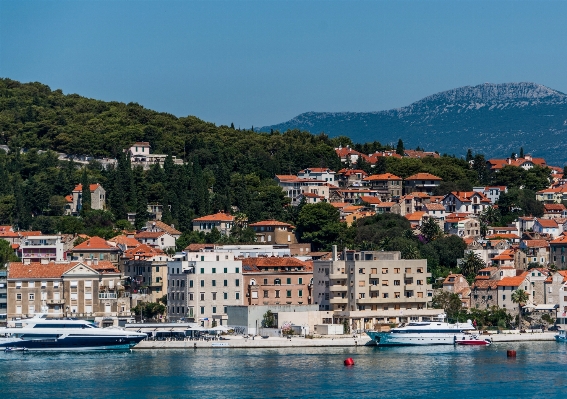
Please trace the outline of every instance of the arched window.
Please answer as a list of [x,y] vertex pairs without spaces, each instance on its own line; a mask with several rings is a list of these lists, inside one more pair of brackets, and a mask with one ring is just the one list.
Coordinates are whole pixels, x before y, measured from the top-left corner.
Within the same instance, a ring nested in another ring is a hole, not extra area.
[[251,279],[250,281],[250,285],[256,285],[256,283],[255,279]]

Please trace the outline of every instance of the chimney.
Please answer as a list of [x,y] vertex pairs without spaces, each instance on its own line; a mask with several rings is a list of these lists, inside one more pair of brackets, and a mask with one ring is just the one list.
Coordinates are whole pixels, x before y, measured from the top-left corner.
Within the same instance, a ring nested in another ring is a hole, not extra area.
[[94,265],[98,265],[98,259],[94,259]]
[[29,258],[25,258],[23,263],[28,265],[32,262],[31,261]]
[[87,260],[86,262],[88,266],[89,264],[89,267],[92,263],[92,261],[91,260]]
[[49,263],[47,259],[41,259],[40,262],[42,265],[47,265]]
[[337,261],[337,245],[333,245],[332,248],[332,261]]

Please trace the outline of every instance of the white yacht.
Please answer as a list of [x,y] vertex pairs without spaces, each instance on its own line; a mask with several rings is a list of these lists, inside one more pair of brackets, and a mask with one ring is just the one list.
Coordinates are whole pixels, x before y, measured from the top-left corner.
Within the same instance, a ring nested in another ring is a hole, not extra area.
[[99,328],[87,320],[63,319],[48,319],[43,315],[36,315],[35,317],[15,322],[15,327],[6,327],[0,328],[0,350],[12,351],[17,350],[52,351],[77,351],[110,350],[130,349],[143,339],[147,338],[147,334],[123,330],[116,328]]
[[441,314],[431,321],[411,322],[407,324],[403,324],[387,332],[367,331],[368,336],[379,346],[423,345],[454,345],[457,335],[462,335],[464,332],[476,330],[469,319],[466,323],[449,324],[445,322],[446,314]]

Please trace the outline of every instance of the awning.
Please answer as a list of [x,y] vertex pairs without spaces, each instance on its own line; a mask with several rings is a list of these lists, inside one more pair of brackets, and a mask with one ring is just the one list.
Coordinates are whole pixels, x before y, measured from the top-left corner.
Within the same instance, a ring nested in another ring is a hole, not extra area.
[[537,311],[551,311],[556,309],[560,306],[556,304],[543,304],[535,306],[534,310]]

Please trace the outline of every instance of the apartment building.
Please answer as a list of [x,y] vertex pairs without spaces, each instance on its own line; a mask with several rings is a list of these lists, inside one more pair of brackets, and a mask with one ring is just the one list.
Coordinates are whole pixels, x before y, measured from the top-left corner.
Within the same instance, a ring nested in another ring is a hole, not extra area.
[[244,305],[244,288],[242,270],[242,261],[236,259],[231,252],[189,252],[175,255],[172,261],[168,261],[168,316],[169,320],[187,319],[191,321],[200,321],[205,326],[211,326],[213,321],[219,324],[227,324],[227,305]]
[[0,270],[0,325],[4,325],[7,320],[7,270]]
[[22,261],[39,262],[42,260],[53,261],[63,261],[65,257],[64,254],[64,244],[60,235],[29,235],[21,238],[19,249],[20,256]]
[[314,261],[313,270],[313,303],[318,304],[320,309],[333,311],[335,324],[347,318],[354,329],[372,329],[376,324],[426,320],[438,314],[440,310],[427,307],[433,296],[432,286],[426,282],[431,275],[427,270],[427,263],[425,259],[413,260],[402,260],[399,252],[361,251],[344,250],[340,255],[334,249],[331,261]]
[[111,262],[98,260],[81,262],[49,262],[45,261],[37,263],[11,263],[8,270],[7,283],[8,304],[7,315],[9,319],[21,317],[31,317],[36,313],[45,313],[53,317],[77,317],[81,318],[130,316],[130,300],[124,294],[120,273]]
[[120,269],[125,278],[125,288],[129,292],[133,299],[145,302],[156,302],[167,294],[167,263],[170,258],[161,249],[151,247],[145,244],[141,244],[134,248],[125,251],[120,262]]

